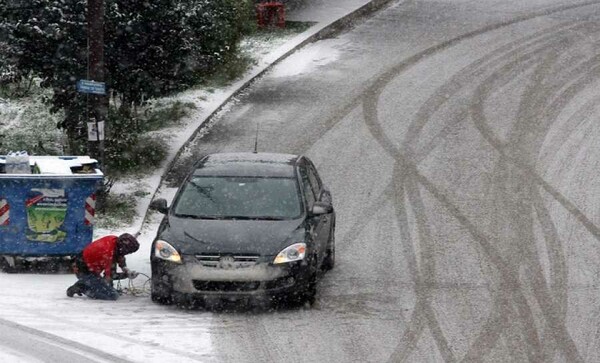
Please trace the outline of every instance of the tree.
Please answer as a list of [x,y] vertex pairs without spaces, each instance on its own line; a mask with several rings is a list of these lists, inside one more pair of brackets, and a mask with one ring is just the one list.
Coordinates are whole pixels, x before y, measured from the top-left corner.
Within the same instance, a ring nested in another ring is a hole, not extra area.
[[67,130],[71,152],[77,152],[80,147],[78,141],[83,133],[80,126],[83,120],[86,101],[76,93],[76,81],[85,76],[87,59],[86,48],[86,29],[85,14],[86,0],[53,1],[49,0],[32,0],[27,7],[22,7],[12,11],[5,6],[0,8],[0,17],[5,20],[0,25],[8,35],[8,42],[12,56],[12,62],[20,75],[33,74],[41,79],[41,86],[53,89],[51,104],[53,111],[65,109],[65,119],[58,126]]
[[[222,61],[226,54],[234,52],[252,2],[248,0],[105,0],[105,48],[106,78],[108,88],[121,98],[121,114],[129,118],[131,103],[138,104],[144,99],[154,97],[187,87],[197,79],[198,75]],[[87,47],[86,0],[30,0],[27,7],[7,12],[6,0],[0,0],[0,32],[7,34],[13,64],[21,75],[32,74],[40,78],[42,87],[53,89],[53,96],[50,102],[53,110],[65,109],[65,119],[58,126],[66,129],[71,153],[78,153],[85,144],[86,96],[76,93],[76,81],[87,77]]]
[[108,1],[106,21],[106,49],[107,81],[112,89],[121,95],[123,113],[127,114],[132,102],[139,103],[143,97],[149,98],[164,94],[181,87],[181,83],[185,82],[187,69],[186,61],[191,53],[193,39],[189,37],[186,27],[184,9],[174,0],[155,0],[151,1]]

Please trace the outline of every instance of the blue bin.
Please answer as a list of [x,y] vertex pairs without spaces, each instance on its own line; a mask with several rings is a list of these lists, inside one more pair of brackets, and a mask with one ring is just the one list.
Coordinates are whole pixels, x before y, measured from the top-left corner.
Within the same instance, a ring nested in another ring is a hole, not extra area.
[[[6,174],[0,172],[0,255],[31,257],[54,256],[71,256],[77,254],[93,240],[93,216],[95,212],[95,194],[103,179],[103,175],[95,166],[84,174],[81,168],[81,161],[91,163],[96,161],[85,157],[32,157],[30,163],[33,169],[37,169],[36,162],[56,164],[64,163],[76,173]],[[0,167],[5,161],[5,157],[0,156]]]

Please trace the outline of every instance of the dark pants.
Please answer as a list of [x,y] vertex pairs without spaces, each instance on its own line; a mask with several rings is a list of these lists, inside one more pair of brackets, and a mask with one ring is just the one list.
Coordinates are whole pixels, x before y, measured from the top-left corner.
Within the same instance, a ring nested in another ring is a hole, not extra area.
[[85,273],[79,274],[77,276],[79,280],[76,284],[81,292],[90,298],[94,299],[105,300],[117,300],[119,297],[119,293],[115,290],[113,286],[107,282],[104,278],[98,275],[91,273]]

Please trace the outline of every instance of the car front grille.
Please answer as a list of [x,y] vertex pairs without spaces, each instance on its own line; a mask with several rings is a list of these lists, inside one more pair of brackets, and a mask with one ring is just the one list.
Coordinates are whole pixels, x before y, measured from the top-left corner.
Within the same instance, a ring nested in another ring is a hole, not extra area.
[[[217,268],[244,268],[253,266],[257,264],[260,257],[259,255],[246,255],[242,254],[238,255],[224,254],[200,254],[195,256],[196,258],[203,266]],[[222,263],[222,258],[229,258],[227,263]]]
[[211,281],[193,280],[194,287],[199,291],[216,292],[218,291],[223,292],[245,292],[257,290],[260,286],[261,283],[258,281]]
[[261,282],[262,281],[215,281],[193,280],[194,288],[199,291],[206,292],[248,292],[257,290],[261,288],[269,290],[293,286],[296,281],[293,277],[289,276],[287,277],[282,277],[274,280]]

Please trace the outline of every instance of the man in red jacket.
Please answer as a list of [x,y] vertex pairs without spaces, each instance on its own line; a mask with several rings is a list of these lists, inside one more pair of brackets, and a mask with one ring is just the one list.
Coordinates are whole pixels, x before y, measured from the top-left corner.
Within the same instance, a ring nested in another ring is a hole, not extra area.
[[[139,249],[139,244],[136,238],[129,234],[125,233],[117,237],[112,235],[100,238],[88,245],[76,259],[74,268],[78,281],[67,289],[67,296],[72,297],[76,294],[80,296],[84,294],[92,299],[113,300],[118,299],[119,295],[112,285],[112,279],[134,278],[138,275],[135,271],[129,270],[126,266],[125,255],[133,253]],[[123,273],[116,273],[116,268],[117,264],[121,269]]]

